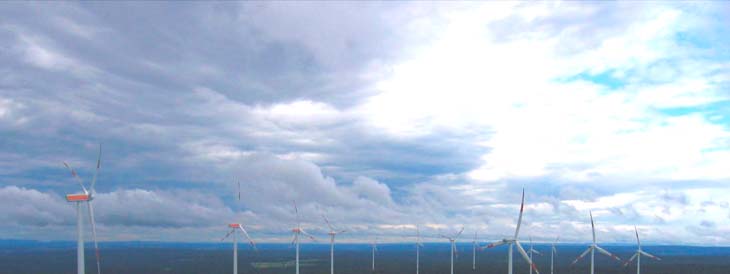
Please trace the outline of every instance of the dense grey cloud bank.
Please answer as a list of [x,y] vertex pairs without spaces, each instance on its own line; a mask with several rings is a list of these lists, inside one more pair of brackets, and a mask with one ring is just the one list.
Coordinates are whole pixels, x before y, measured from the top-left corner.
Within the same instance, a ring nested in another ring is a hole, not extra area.
[[[272,241],[284,241],[293,222],[292,201],[297,200],[306,224],[314,233],[324,233],[323,212],[338,225],[395,241],[404,240],[419,223],[427,234],[466,226],[493,240],[513,231],[521,188],[527,187],[526,233],[545,241],[560,233],[567,242],[588,240],[587,210],[594,210],[602,241],[630,241],[634,223],[651,243],[727,244],[730,225],[726,163],[730,160],[728,119],[728,56],[725,19],[728,9],[705,3],[666,3],[651,5],[636,3],[302,3],[16,3],[0,6],[0,204],[0,231],[9,238],[68,239],[73,236],[74,212],[62,195],[79,191],[61,162],[71,162],[85,179],[90,179],[98,143],[104,146],[97,209],[102,239],[213,241],[227,222],[238,220],[248,224],[255,236]],[[236,199],[236,181],[242,182],[241,202]]]

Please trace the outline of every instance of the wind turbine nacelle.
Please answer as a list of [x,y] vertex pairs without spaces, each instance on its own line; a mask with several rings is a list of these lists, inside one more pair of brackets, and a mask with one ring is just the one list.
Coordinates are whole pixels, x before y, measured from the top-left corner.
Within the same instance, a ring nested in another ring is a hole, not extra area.
[[70,202],[74,202],[89,201],[91,200],[91,196],[87,194],[67,194],[66,197],[67,201]]
[[233,223],[235,224],[229,224],[228,226],[231,228],[239,228],[242,226],[239,224]]

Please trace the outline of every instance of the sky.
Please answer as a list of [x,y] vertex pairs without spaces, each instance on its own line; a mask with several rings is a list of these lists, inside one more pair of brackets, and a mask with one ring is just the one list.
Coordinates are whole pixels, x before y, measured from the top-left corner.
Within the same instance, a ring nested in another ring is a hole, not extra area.
[[296,220],[292,203],[296,200],[305,230],[324,239],[327,228],[321,215],[348,232],[337,237],[342,242],[413,241],[417,225],[430,241],[446,241],[434,235],[454,232],[464,226],[467,239],[477,231],[481,242],[513,235],[523,187],[526,201],[521,237],[579,243],[591,241],[589,211],[593,212],[599,242],[634,243],[634,226],[638,227],[643,242],[657,244],[730,245],[730,18],[730,6],[720,2],[496,2],[283,2],[207,3],[11,2],[0,6],[0,239],[75,240],[75,209],[63,196],[82,191],[63,164],[66,160],[87,183],[93,176],[99,144],[103,149],[94,205],[100,241],[153,241],[216,242],[227,232],[226,223],[242,222],[257,242],[289,242]]

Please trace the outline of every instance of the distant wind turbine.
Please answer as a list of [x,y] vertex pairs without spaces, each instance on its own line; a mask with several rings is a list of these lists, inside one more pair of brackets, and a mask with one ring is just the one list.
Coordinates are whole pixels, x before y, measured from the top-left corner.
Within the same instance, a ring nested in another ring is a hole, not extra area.
[[305,235],[313,241],[317,241],[314,237],[302,229],[296,201],[294,201],[294,206],[297,226],[292,229],[293,235],[292,244],[296,245],[295,246],[296,252],[295,262],[296,266],[296,274],[299,274],[299,264],[300,242],[300,235]]
[[635,228],[636,236],[637,240],[638,248],[636,252],[629,260],[624,263],[624,267],[629,266],[627,265],[635,259],[637,259],[637,274],[640,274],[640,270],[641,256],[643,255],[650,258],[657,260],[661,260],[660,258],[643,251],[641,247],[641,244],[639,239],[638,230],[635,225]]
[[238,258],[237,251],[238,247],[237,232],[240,231],[242,232],[249,242],[249,245],[255,250],[257,250],[255,243],[250,237],[246,230],[244,229],[242,224],[237,223],[233,223],[228,225],[230,231],[220,240],[223,241],[231,235],[233,235],[233,274],[238,274]]
[[[238,245],[237,234],[240,230],[248,240],[251,247],[257,251],[255,243],[244,228],[242,224],[238,223],[232,223],[227,226],[230,228],[229,232],[220,240],[223,241],[231,235],[233,235],[233,274],[238,274],[238,255],[237,253]],[[240,187],[240,182],[238,182],[238,200],[240,201],[241,194]]]
[[336,235],[342,233],[346,232],[346,230],[338,230],[340,231],[335,230],[328,220],[325,215],[322,215],[322,216],[330,230],[327,235],[330,235],[330,250],[331,270],[331,274],[334,274],[334,251],[335,239]]
[[456,252],[455,242],[464,230],[464,226],[459,230],[460,231],[452,236],[449,236],[441,234],[440,237],[448,239],[450,241],[451,251],[451,272],[449,273],[453,274],[454,272],[454,256],[457,251]]
[[[531,261],[533,261],[533,253],[539,255],[541,255],[542,254],[533,248],[533,243],[530,235],[529,239],[530,243],[530,247],[528,251],[529,255]],[[534,273],[533,272],[531,267],[530,270],[530,274]]]
[[421,243],[420,236],[420,231],[418,225],[416,225],[416,238],[417,236],[416,243],[416,274],[419,274],[419,269],[420,261],[419,263],[420,251],[420,247],[423,247],[423,244]]
[[590,274],[594,274],[595,260],[595,250],[597,250],[601,253],[614,259],[621,262],[620,258],[614,255],[602,248],[596,244],[595,228],[594,223],[592,216],[592,212],[589,212],[591,221],[593,241],[590,247],[586,250],[572,262],[571,266],[573,266],[589,252],[591,253],[591,269]]
[[524,249],[521,245],[518,239],[519,231],[522,219],[524,208],[524,189],[523,187],[522,195],[522,199],[519,216],[517,224],[515,233],[513,238],[506,238],[500,241],[489,244],[486,248],[490,248],[506,244],[509,244],[508,257],[508,274],[513,274],[513,245],[517,247],[518,251],[527,262],[534,271],[539,274],[539,272],[536,266],[528,256]]
[[100,260],[99,251],[96,233],[94,214],[93,206],[92,202],[96,193],[95,188],[98,173],[100,168],[101,150],[101,144],[99,148],[96,170],[90,185],[90,189],[86,189],[83,182],[76,172],[68,163],[64,162],[64,165],[70,170],[71,174],[81,186],[83,193],[77,194],[67,194],[66,196],[67,202],[76,202],[77,224],[77,274],[85,274],[84,244],[82,215],[81,208],[81,203],[86,202],[92,228],[92,234],[94,243],[97,269],[97,273],[100,274]]
[[557,253],[556,244],[559,240],[559,235],[553,243],[552,242],[551,249],[551,274],[554,274],[554,260],[555,256]]

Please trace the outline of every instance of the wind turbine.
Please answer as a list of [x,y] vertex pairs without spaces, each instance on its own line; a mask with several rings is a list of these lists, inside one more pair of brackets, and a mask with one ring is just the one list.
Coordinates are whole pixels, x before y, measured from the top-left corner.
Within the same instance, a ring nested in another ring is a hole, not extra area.
[[100,169],[101,146],[100,144],[96,170],[88,190],[85,186],[83,182],[76,172],[68,163],[64,162],[64,165],[70,170],[71,174],[81,186],[83,193],[73,194],[67,194],[66,197],[67,201],[76,203],[77,223],[77,274],[85,274],[84,244],[82,215],[81,208],[81,203],[86,202],[88,209],[92,231],[96,257],[97,273],[100,274],[100,259],[97,239],[96,234],[94,214],[93,206],[92,202],[96,193],[95,189],[95,185],[99,169]]
[[312,241],[316,241],[316,239],[311,235],[302,229],[299,217],[298,210],[296,203],[296,201],[294,201],[294,206],[296,218],[297,225],[296,227],[292,229],[293,235],[292,244],[296,245],[295,246],[296,252],[295,263],[296,261],[296,274],[299,274],[299,264],[300,242],[300,234],[306,236],[312,240]]
[[519,216],[517,224],[515,233],[513,238],[506,238],[500,241],[489,244],[486,248],[490,248],[506,244],[509,244],[508,257],[508,274],[513,274],[513,245],[517,247],[518,251],[527,262],[534,271],[539,274],[539,272],[536,266],[528,256],[524,249],[521,245],[518,239],[519,231],[522,219],[524,208],[524,189],[523,187],[522,195],[522,199]]
[[[530,260],[532,261],[533,257],[533,253],[539,255],[541,255],[542,254],[533,248],[533,243],[530,235],[529,239],[530,243],[530,247],[528,251],[529,253]],[[530,270],[530,274],[532,274],[532,267]]]
[[372,252],[372,271],[375,272],[375,254],[377,250],[377,238],[375,238],[371,244]]
[[228,225],[230,231],[220,240],[223,241],[231,235],[233,235],[233,274],[238,274],[238,260],[237,249],[238,249],[237,232],[240,230],[245,236],[248,240],[253,249],[257,251],[255,243],[250,237],[246,230],[244,229],[242,224],[237,223],[233,223]]
[[559,236],[558,236],[555,241],[551,246],[551,274],[554,274],[554,258],[557,253],[557,250],[555,246],[556,244],[559,240]]
[[641,255],[643,255],[656,260],[661,260],[660,258],[643,251],[641,247],[641,246],[637,229],[635,225],[635,229],[638,247],[637,251],[629,260],[624,263],[624,267],[625,267],[631,262],[635,259],[637,259],[637,274],[640,274],[640,269]]
[[464,227],[463,227],[459,230],[460,231],[452,236],[448,236],[441,234],[440,237],[448,239],[450,241],[451,251],[451,272],[449,273],[453,274],[454,272],[454,256],[455,252],[459,252],[454,250],[456,249],[455,245],[455,240],[460,236],[464,229]]
[[591,253],[591,274],[594,274],[595,250],[597,250],[601,253],[614,259],[620,262],[620,258],[610,253],[596,244],[596,240],[594,222],[592,216],[592,212],[589,212],[590,216],[592,229],[593,241],[590,247],[586,250],[572,262],[571,266],[573,266],[589,252]]
[[330,244],[331,274],[334,274],[334,247],[335,239],[336,235],[342,233],[346,232],[346,230],[338,230],[340,231],[335,230],[326,217],[327,216],[321,215],[324,219],[330,230],[327,235],[330,235]]
[[473,247],[473,259],[472,270],[475,270],[476,260],[476,249],[478,244],[477,243],[477,231],[474,232]]
[[[237,252],[238,246],[237,235],[237,231],[241,231],[245,236],[248,240],[253,249],[257,251],[255,243],[250,237],[246,230],[244,229],[242,224],[238,223],[232,223],[227,226],[231,229],[221,240],[222,241],[229,237],[231,235],[233,235],[233,274],[238,274],[238,257]],[[240,187],[240,182],[238,182],[238,200],[240,201],[241,194]]]
[[417,234],[416,237],[417,237],[416,242],[416,274],[419,274],[419,267],[420,247],[423,247],[423,245],[420,240],[420,231],[418,225],[416,225]]

